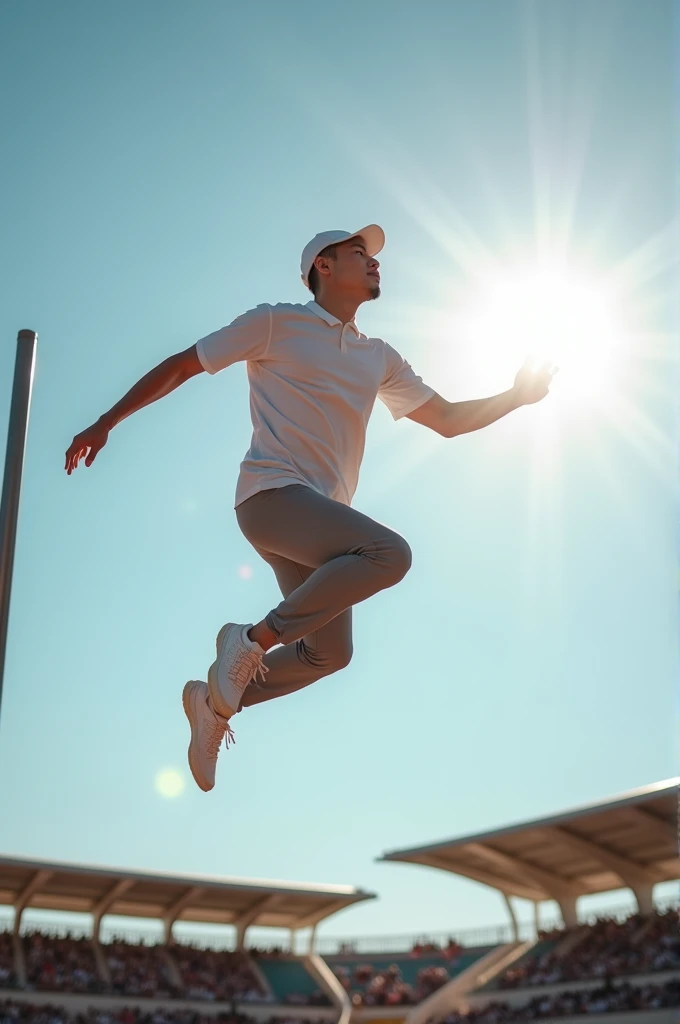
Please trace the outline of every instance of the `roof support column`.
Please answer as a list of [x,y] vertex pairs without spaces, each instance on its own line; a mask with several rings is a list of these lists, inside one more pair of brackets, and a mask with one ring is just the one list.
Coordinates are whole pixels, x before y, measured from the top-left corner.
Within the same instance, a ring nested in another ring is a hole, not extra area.
[[236,952],[244,952],[246,948],[246,937],[249,925],[246,921],[236,926]]
[[296,929],[292,926],[289,930],[290,937],[289,942],[289,950],[291,955],[295,955],[295,945]]
[[167,908],[162,918],[164,935],[164,945],[169,946],[174,944],[173,926],[184,910],[200,897],[204,890],[204,886],[194,886],[188,888],[171,906]]
[[651,916],[654,912],[654,902],[653,898],[654,886],[650,883],[640,883],[631,887],[636,899],[639,913],[643,916]]
[[117,900],[135,884],[132,880],[120,879],[99,902],[92,907],[93,923],[93,939],[98,946],[101,940],[100,936],[102,919]]
[[309,936],[308,947],[308,955],[313,955],[316,953],[317,935],[317,925],[314,925],[311,931]]
[[52,876],[53,872],[49,870],[38,870],[31,878],[22,891],[18,894],[14,903],[14,909],[15,915],[13,929],[13,935],[18,937],[20,933],[20,929],[24,910],[30,903],[32,898],[35,894]]
[[540,905],[538,901],[533,901],[533,912],[534,922],[535,936],[538,941],[540,930],[540,918],[539,911]]
[[515,942],[519,942],[519,932],[517,918],[513,904],[508,894],[504,892],[503,895],[510,918],[513,940]]
[[247,932],[250,926],[254,924],[266,911],[276,907],[281,899],[281,894],[273,893],[255,902],[239,917],[232,922],[236,929],[236,950],[242,953],[245,949]]
[[575,896],[566,897],[562,896],[557,901],[560,908],[564,925],[568,929],[578,928],[577,901]]

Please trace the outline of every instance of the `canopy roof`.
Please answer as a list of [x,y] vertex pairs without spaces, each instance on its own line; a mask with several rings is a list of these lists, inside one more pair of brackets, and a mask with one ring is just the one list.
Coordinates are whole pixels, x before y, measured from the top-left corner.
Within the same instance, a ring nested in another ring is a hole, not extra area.
[[168,874],[21,859],[0,855],[0,904],[12,905],[20,912],[29,907],[43,910],[91,913],[100,920],[103,913],[144,918],[158,918],[170,923],[177,920],[197,922],[295,929],[313,926],[336,912],[361,901],[374,898],[374,894],[348,886],[282,882],[213,876]]
[[602,803],[590,804],[554,816],[471,836],[385,853],[379,860],[413,863],[437,868],[481,882],[506,894],[536,901],[566,899],[628,887],[634,888],[680,878],[680,858],[678,854],[678,788],[680,777],[637,789]]

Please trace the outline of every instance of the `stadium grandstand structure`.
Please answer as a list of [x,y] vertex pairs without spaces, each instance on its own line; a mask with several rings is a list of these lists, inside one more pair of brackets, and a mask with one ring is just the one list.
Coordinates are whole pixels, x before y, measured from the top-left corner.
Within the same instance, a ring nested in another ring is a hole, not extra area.
[[[558,1019],[575,1024],[586,1014],[604,1015],[608,1024],[677,1024],[680,1001],[680,933],[676,899],[663,911],[653,886],[680,877],[677,843],[677,779],[595,805],[486,834],[383,855],[383,859],[426,865],[470,878],[501,891],[511,912],[510,926],[472,935],[453,929],[441,942],[429,937],[330,940],[317,937],[317,927],[339,911],[374,897],[356,888],[147,873],[0,857],[0,903],[12,908],[13,920],[4,933],[0,924],[0,1024],[211,1024],[374,1024],[513,1024],[517,1021]],[[587,923],[576,915],[577,897],[627,885],[636,900],[626,914]],[[558,900],[563,920],[546,935],[535,927],[522,935],[512,901],[516,897],[532,899],[536,907],[544,900]],[[113,932],[112,918],[153,919],[161,937],[152,944]],[[286,929],[283,948],[261,950],[250,946],[251,929]],[[51,931],[28,921],[40,910],[57,913],[62,924]],[[188,930],[202,925],[228,927],[213,930],[212,943],[185,938]],[[68,925],[85,912],[92,922],[84,932]]]
[[679,876],[677,809],[679,779],[674,779],[638,789],[605,802],[592,804],[553,816],[476,835],[382,854],[381,861],[418,864],[466,877],[496,889],[504,898],[509,912],[515,940],[519,939],[517,919],[510,897],[521,897],[534,903],[537,926],[539,905],[545,901],[556,901],[566,928],[578,926],[577,902],[579,897],[628,888],[633,892],[639,912],[644,915],[651,913],[654,906],[653,892],[656,884],[676,880]]
[[[86,995],[97,1006],[109,1005],[112,1000],[146,997],[205,1008],[206,1001],[225,1008],[245,1000],[257,1020],[271,1017],[271,1007],[298,1004],[303,1017],[311,1006],[322,1020],[325,1008],[345,1008],[346,998],[334,975],[314,950],[318,923],[347,907],[374,898],[374,894],[348,886],[175,875],[0,857],[0,902],[13,908],[12,929],[0,936],[0,979],[12,985],[13,999],[21,1001],[24,993],[43,1003],[57,992],[69,1012],[79,1010],[71,1002]],[[91,915],[93,927],[87,937],[51,936],[21,929],[27,909]],[[104,916],[156,919],[162,923],[163,941],[154,946],[117,941],[105,945],[100,939]],[[245,952],[250,927],[288,930],[290,951],[300,930],[308,933],[307,955],[298,957],[277,952],[275,964],[265,956],[256,959]],[[234,950],[201,950],[177,943],[172,929],[177,922],[232,926]]]

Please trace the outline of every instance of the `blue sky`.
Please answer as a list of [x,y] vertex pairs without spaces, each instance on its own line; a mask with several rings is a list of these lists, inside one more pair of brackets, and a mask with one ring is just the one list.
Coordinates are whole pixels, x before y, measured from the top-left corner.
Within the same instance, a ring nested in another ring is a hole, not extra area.
[[[674,283],[674,4],[664,0],[524,3],[494,1],[259,4],[5,1],[0,12],[2,98],[0,423],[6,423],[16,330],[33,327],[40,337],[18,544],[0,743],[2,852],[164,870],[357,884],[380,893],[381,901],[343,914],[325,932],[363,934],[494,924],[505,916],[497,894],[442,874],[373,862],[382,851],[523,820],[672,776],[677,773],[677,391]],[[507,388],[525,352],[526,290],[540,303],[542,285],[527,267],[568,267],[566,297],[547,309],[547,334],[568,324],[565,373],[550,399],[477,434],[447,441],[375,409],[355,506],[405,534],[414,549],[414,567],[403,583],[357,609],[353,665],[307,691],[241,715],[212,795],[199,793],[184,767],[187,729],[179,698],[185,679],[204,677],[221,623],[258,619],[278,600],[273,576],[238,533],[231,498],[250,429],[244,366],[197,380],[120,426],[92,469],[66,478],[62,456],[73,435],[108,408],[145,370],[261,301],[307,301],[298,270],[300,249],[319,230],[375,222],[386,228],[382,299],[358,313],[362,330],[385,337],[448,399],[467,399]],[[165,769],[181,773],[186,787],[172,800],[159,795],[154,780]],[[604,321],[612,346],[600,360]]]

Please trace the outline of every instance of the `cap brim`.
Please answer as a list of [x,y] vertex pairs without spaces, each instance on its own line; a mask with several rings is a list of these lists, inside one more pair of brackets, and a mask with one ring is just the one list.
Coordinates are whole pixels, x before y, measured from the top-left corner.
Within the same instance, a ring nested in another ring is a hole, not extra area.
[[375,224],[371,224],[358,231],[354,232],[347,241],[360,236],[366,244],[368,255],[374,256],[381,251],[385,244],[385,235],[383,229],[379,226]]

